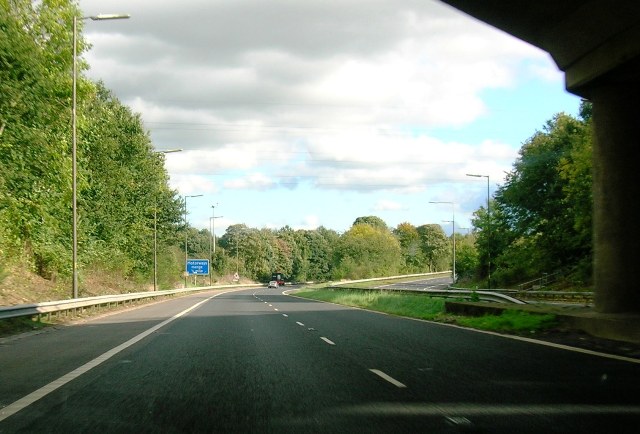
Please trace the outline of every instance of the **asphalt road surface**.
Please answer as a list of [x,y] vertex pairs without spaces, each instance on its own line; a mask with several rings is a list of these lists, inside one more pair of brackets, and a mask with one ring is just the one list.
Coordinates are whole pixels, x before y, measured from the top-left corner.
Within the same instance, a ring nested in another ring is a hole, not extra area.
[[387,284],[378,286],[378,288],[389,290],[397,289],[402,290],[412,290],[416,291],[435,290],[447,290],[452,283],[452,277],[440,277],[438,278],[429,278],[407,282]]
[[598,356],[444,325],[395,317],[282,295],[280,289],[263,288],[223,293],[204,293],[175,299],[73,325],[0,342],[0,433],[189,433],[240,432],[307,433],[312,432],[541,433],[636,433],[640,422],[640,364],[629,360]]

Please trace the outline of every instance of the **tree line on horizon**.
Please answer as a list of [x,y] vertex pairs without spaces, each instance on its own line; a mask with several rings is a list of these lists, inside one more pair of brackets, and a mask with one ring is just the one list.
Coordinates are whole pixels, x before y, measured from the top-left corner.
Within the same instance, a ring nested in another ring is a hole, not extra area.
[[[448,270],[451,266],[452,246],[442,227],[436,224],[426,224],[417,227],[407,222],[390,229],[378,216],[357,217],[350,229],[341,234],[323,227],[311,230],[295,230],[287,226],[280,229],[258,229],[239,224],[229,226],[224,235],[216,239],[217,248],[212,258],[213,269],[220,275],[239,274],[252,280],[267,281],[274,272],[283,273],[290,281],[301,282],[367,278]],[[190,229],[189,238],[189,255],[204,258],[208,257],[212,240],[210,231]],[[458,251],[456,256],[464,271],[470,270],[475,264],[472,235],[464,236],[457,234]]]
[[[484,284],[490,274],[494,286],[507,287],[544,274],[562,271],[571,284],[589,286],[592,256],[591,138],[590,103],[583,102],[578,119],[560,112],[525,141],[507,179],[491,198],[490,215],[484,206],[475,211],[470,234],[446,236],[440,225],[402,223],[393,229],[377,216],[358,217],[351,228],[343,234],[321,227],[314,230],[254,229],[241,224],[231,226],[216,241],[217,250],[211,259],[216,278],[236,272],[252,280],[265,281],[276,270],[298,281],[320,281],[439,271],[452,268],[452,237],[456,238],[456,269],[460,278]],[[72,273],[71,152],[72,16],[83,16],[76,3],[69,0],[0,0],[0,281],[17,264],[64,286]],[[147,285],[153,280],[154,227],[158,242],[158,276],[161,287],[172,287],[182,281],[185,236],[189,241],[188,256],[208,258],[212,234],[185,225],[183,218],[184,200],[169,185],[162,154],[157,153],[139,115],[120,102],[104,84],[92,82],[82,73],[88,67],[80,60],[78,87],[78,245],[81,292],[83,276],[100,270]],[[88,50],[79,28],[78,53]]]

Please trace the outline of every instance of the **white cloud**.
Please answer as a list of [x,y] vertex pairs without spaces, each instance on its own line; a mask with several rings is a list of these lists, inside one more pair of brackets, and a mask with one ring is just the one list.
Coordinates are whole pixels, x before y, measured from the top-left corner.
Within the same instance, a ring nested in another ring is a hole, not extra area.
[[214,175],[233,170],[248,170],[269,162],[277,161],[284,156],[282,147],[264,143],[255,143],[251,144],[240,143],[232,145],[224,145],[216,149],[184,151],[167,158],[165,165],[171,173],[193,174],[193,173]]
[[[215,234],[216,238],[222,237],[226,231],[228,227],[237,223],[237,222],[232,219],[227,218],[223,217],[216,217],[215,222],[213,227],[211,227],[211,220],[210,216],[207,216],[194,219],[191,216],[189,220],[189,224],[199,229],[205,229],[209,230],[213,229],[213,233]],[[195,204],[190,202],[188,207],[191,208],[192,203],[195,207]]]
[[[542,69],[548,60],[540,51],[466,17],[437,2],[412,2],[374,1],[365,7],[358,1],[324,2],[286,2],[224,1],[209,3],[192,0],[157,7],[146,2],[126,3],[115,1],[81,0],[82,9],[131,8],[132,19],[115,27],[119,34],[111,35],[96,22],[86,26],[87,35],[94,43],[93,51],[87,56],[93,66],[91,76],[104,78],[122,100],[134,102],[134,108],[142,112],[155,140],[162,146],[173,146],[177,143],[188,149],[231,143],[273,140],[285,144],[293,128],[303,137],[316,134],[318,130],[369,125],[416,124],[430,126],[459,126],[474,120],[487,111],[479,95],[483,89],[512,86],[524,59],[537,59],[536,67]],[[187,16],[188,27],[174,25],[179,16]]]
[[518,154],[511,146],[502,143],[486,141],[479,147],[461,143],[440,141],[426,136],[412,137],[405,135],[369,135],[362,141],[354,141],[349,135],[330,138],[310,144],[308,148],[310,157],[305,166],[296,170],[300,176],[310,179],[319,187],[331,189],[374,190],[393,190],[406,193],[424,190],[427,186],[465,179],[465,174],[475,170],[479,167],[484,171],[489,167],[509,167]]
[[529,66],[529,71],[532,76],[540,78],[547,81],[554,82],[564,82],[564,73],[559,70],[552,62],[548,61],[543,63],[535,63]]
[[[166,155],[165,163],[173,185],[182,194],[222,194],[233,189],[233,201],[250,201],[253,193],[311,191],[299,201],[311,201],[315,191],[379,195],[362,204],[364,210],[375,202],[376,210],[393,209],[395,203],[384,198],[390,191],[403,197],[402,202],[433,191],[456,195],[459,183],[470,182],[465,173],[489,174],[493,184],[500,182],[516,157],[519,143],[502,143],[490,128],[471,138],[442,133],[470,128],[496,112],[486,95],[490,90],[515,90],[529,81],[559,83],[562,76],[546,53],[456,11],[438,1],[410,0],[373,0],[365,4],[358,0],[296,1],[183,0],[179,2],[104,0],[79,0],[84,15],[102,12],[130,12],[131,20],[84,23],[84,36],[94,47],[83,56],[91,66],[87,74],[94,79],[102,79],[118,98],[140,114],[157,150],[183,148],[182,153]],[[311,208],[296,206],[281,221],[299,221],[302,228],[327,221],[328,215],[304,216]]]
[[272,179],[265,175],[261,173],[252,173],[245,177],[232,179],[224,182],[224,187],[228,189],[236,190],[245,189],[262,190],[266,190],[274,187],[275,183]]
[[394,211],[406,209],[406,207],[399,203],[395,201],[391,200],[380,200],[373,206],[373,211]]
[[294,229],[299,230],[314,230],[320,226],[320,220],[318,216],[314,215],[306,215],[300,223],[294,226]]
[[217,186],[206,177],[195,175],[179,175],[173,174],[170,179],[170,185],[182,195],[186,195],[210,193],[218,191]]

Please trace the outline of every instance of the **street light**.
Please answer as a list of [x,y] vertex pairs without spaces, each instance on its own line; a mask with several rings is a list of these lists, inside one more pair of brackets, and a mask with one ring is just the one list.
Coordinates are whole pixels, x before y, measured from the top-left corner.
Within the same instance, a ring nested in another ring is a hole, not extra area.
[[72,83],[72,212],[73,216],[72,231],[72,272],[73,276],[72,281],[72,298],[78,298],[77,248],[77,243],[78,239],[77,234],[77,119],[76,115],[77,107],[77,22],[89,19],[96,21],[120,19],[127,19],[131,16],[127,14],[100,14],[100,15],[81,17],[73,16],[73,60]]
[[[211,235],[210,242],[210,254],[209,256],[211,261],[209,273],[210,277],[210,286],[212,285],[213,257],[215,253],[215,234],[214,232],[215,224],[214,222],[216,218],[222,218],[223,216],[215,217],[215,208],[218,204],[216,202],[216,205],[212,205],[212,217],[210,217],[210,231]],[[213,243],[213,252],[211,247]]]
[[473,174],[466,174],[466,176],[481,178],[484,177],[487,179],[487,230],[488,234],[487,241],[487,248],[488,270],[487,269],[488,276],[488,289],[492,288],[491,287],[491,226],[490,203],[490,198],[489,183],[490,185],[489,175]]
[[197,195],[184,195],[184,211],[185,233],[185,266],[184,283],[184,287],[187,288],[187,283],[188,269],[187,271],[188,253],[187,249],[188,247],[188,242],[187,237],[188,239],[187,216],[187,198],[202,197],[204,195],[201,194]]
[[[154,252],[153,259],[154,263],[153,282],[153,290],[156,291],[157,289],[157,194],[154,194]],[[169,150],[156,151],[153,153],[157,154],[163,154],[181,152],[183,149],[173,149]]]
[[453,278],[453,282],[455,285],[456,277],[456,253],[455,230],[455,203],[448,201],[431,201],[428,203],[437,204],[452,204],[452,220],[450,221],[452,224],[452,228],[453,250],[453,272],[452,274]]

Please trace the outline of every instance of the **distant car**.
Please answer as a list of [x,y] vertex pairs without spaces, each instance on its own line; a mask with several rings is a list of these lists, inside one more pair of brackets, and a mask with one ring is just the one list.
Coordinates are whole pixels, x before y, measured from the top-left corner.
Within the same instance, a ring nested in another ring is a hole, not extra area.
[[279,272],[274,272],[273,274],[272,272],[271,280],[273,280],[277,282],[279,286],[281,286],[285,284],[285,275]]
[[273,280],[268,282],[268,288],[277,288],[279,285],[277,281]]

